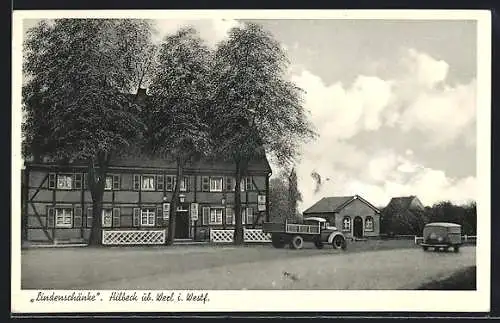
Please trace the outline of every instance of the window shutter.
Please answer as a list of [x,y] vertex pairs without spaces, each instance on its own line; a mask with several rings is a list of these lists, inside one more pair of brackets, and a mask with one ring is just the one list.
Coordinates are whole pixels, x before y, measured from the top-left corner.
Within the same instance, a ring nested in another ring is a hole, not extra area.
[[202,221],[203,225],[208,225],[209,223],[210,212],[210,208],[208,207],[203,207],[202,210]]
[[245,208],[241,208],[241,214],[242,224],[246,224],[246,210]]
[[252,177],[246,177],[246,190],[248,191],[252,191],[254,187],[253,184]]
[[88,177],[87,173],[84,173],[83,176],[83,187],[85,191],[88,187]]
[[163,206],[163,219],[164,223],[168,222],[169,221],[170,209],[170,203],[164,203]]
[[74,183],[75,187],[73,188],[77,189],[81,189],[82,187],[82,174],[80,173],[76,173],[78,174],[74,174]]
[[113,190],[119,190],[120,188],[120,175],[115,175],[111,176],[113,177]]
[[247,211],[247,223],[249,224],[253,224],[253,208],[250,208],[250,207],[246,209]]
[[157,178],[157,190],[162,191],[164,190],[164,176],[162,175],[158,175]]
[[136,227],[140,226],[140,208],[134,208],[133,213],[133,226]]
[[139,189],[140,191],[140,175],[134,174],[133,177],[133,189],[138,191]]
[[189,176],[185,176],[183,177],[184,179],[185,187],[185,191],[189,191]]
[[163,220],[162,208],[160,207],[159,206],[156,210],[156,226],[158,227],[162,227],[164,225]]
[[233,177],[226,177],[226,189],[224,190],[229,191],[234,191],[234,182]]
[[56,186],[56,174],[54,173],[49,173],[48,180],[48,185],[49,189],[54,189]]
[[166,187],[166,191],[173,191],[173,179],[171,175],[166,175],[165,179],[166,185],[165,183]]
[[79,228],[82,227],[82,208],[80,207],[75,207],[74,212],[74,226],[75,228]]
[[52,207],[47,207],[47,227],[51,228],[55,227],[55,209]]
[[202,191],[206,192],[210,191],[210,177],[206,176],[203,176],[202,179]]
[[113,208],[113,215],[112,226],[115,227],[120,227],[121,223],[121,217],[120,208]]
[[226,225],[234,224],[234,211],[231,207],[227,207],[225,211],[225,221]]
[[220,210],[220,214],[218,211],[216,214],[216,220],[217,224],[222,224],[223,212],[225,211],[222,209],[218,209]]
[[87,208],[87,212],[86,223],[87,228],[91,228],[92,226],[93,213],[93,209],[94,208],[91,207]]

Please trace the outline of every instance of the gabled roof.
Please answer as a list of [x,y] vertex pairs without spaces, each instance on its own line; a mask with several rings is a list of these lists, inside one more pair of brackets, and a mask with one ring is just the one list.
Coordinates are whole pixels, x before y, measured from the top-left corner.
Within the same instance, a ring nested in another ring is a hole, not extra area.
[[378,213],[379,209],[374,206],[370,203],[358,195],[354,195],[352,196],[343,196],[325,197],[320,200],[312,206],[303,212],[303,214],[320,213],[335,213],[340,211],[352,202],[358,199]]
[[389,209],[394,209],[402,211],[405,211],[409,209],[413,200],[417,197],[413,195],[412,196],[398,197],[393,197],[390,201],[386,208]]

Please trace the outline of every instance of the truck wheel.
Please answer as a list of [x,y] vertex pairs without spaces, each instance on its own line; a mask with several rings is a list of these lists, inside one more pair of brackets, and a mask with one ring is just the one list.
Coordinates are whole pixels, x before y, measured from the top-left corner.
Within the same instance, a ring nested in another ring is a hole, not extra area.
[[282,248],[285,246],[285,242],[282,236],[278,234],[273,234],[271,240],[272,246],[276,248]]
[[428,247],[426,246],[424,246],[422,247],[424,251],[428,251]]
[[336,235],[332,241],[332,247],[335,249],[346,249],[346,240],[342,236],[338,235],[337,236]]
[[323,249],[324,245],[324,243],[318,239],[316,239],[315,241],[314,239],[314,244],[317,249]]
[[454,246],[453,249],[454,252],[457,253],[459,252],[459,246]]
[[295,236],[291,239],[290,244],[290,248],[293,249],[301,249],[303,246],[303,238],[300,236]]

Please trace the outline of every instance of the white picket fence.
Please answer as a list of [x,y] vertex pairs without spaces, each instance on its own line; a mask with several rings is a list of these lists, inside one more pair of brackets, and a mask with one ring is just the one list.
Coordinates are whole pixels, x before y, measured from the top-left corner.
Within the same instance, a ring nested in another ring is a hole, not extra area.
[[103,245],[149,245],[164,244],[166,236],[166,230],[103,230],[102,232],[103,236],[102,241]]
[[[463,237],[462,235],[462,240],[464,243],[471,242],[476,242],[477,236],[472,236],[464,235]],[[417,245],[423,242],[424,238],[422,237],[414,236],[414,241]]]
[[[253,242],[271,242],[271,235],[263,232],[262,229],[248,229],[244,228],[244,242],[252,243]],[[210,242],[215,243],[233,243],[233,238],[234,230],[212,229],[210,231]]]

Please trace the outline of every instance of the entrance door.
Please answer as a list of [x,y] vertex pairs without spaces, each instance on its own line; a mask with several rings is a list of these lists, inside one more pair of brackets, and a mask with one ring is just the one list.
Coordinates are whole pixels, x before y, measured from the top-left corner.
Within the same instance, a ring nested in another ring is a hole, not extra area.
[[357,216],[354,219],[353,229],[353,233],[354,237],[359,238],[363,237],[363,221],[361,217]]
[[175,238],[182,239],[190,238],[189,237],[189,214],[188,209],[183,206],[181,206],[181,208],[176,211],[175,233]]

